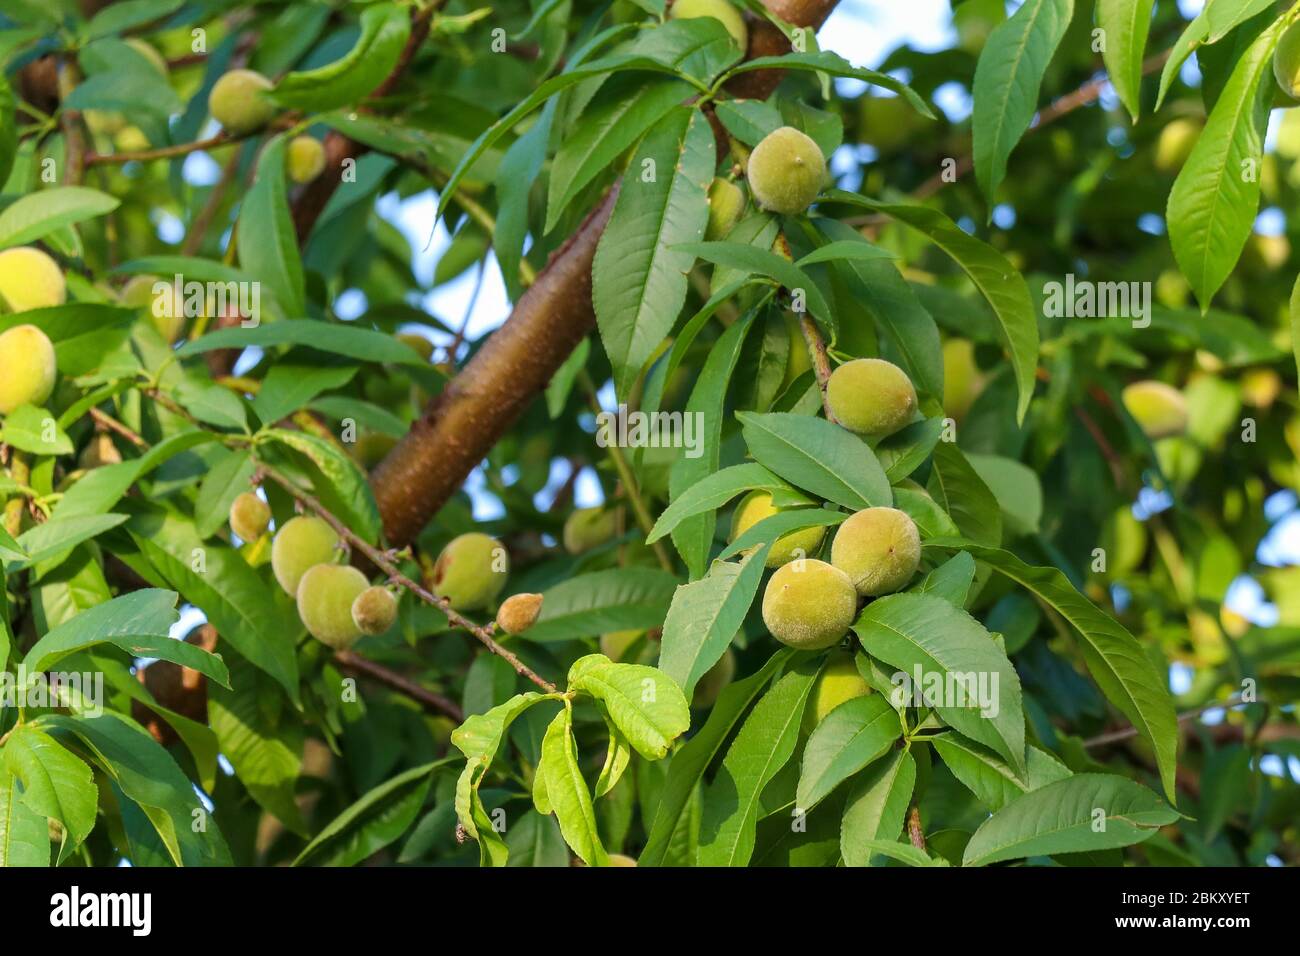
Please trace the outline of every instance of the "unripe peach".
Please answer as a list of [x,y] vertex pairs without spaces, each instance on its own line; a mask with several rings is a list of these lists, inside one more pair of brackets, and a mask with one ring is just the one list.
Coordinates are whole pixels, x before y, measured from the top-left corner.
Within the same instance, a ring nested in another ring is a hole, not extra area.
[[60,267],[48,254],[34,247],[17,247],[0,251],[0,297],[10,312],[15,313],[65,304],[66,296],[66,283]]
[[785,389],[805,372],[812,368],[811,357],[798,319],[790,311],[783,311],[789,342],[788,361],[781,388]]
[[1180,169],[1190,154],[1202,130],[1202,124],[1192,119],[1181,117],[1172,120],[1163,127],[1157,140],[1154,161],[1155,168],[1163,172],[1171,172]]
[[600,635],[599,642],[600,652],[614,662],[623,661],[628,653],[644,636],[646,632],[642,630],[621,630]]
[[358,630],[363,634],[376,635],[383,634],[391,628],[397,617],[398,605],[397,598],[388,588],[381,586],[372,586],[367,588],[356,597],[351,606],[351,617]]
[[839,526],[832,544],[831,562],[852,580],[859,595],[878,596],[899,590],[910,580],[919,567],[921,552],[919,532],[913,520],[903,511],[886,507],[873,507],[854,513]]
[[831,412],[839,423],[853,432],[875,438],[885,437],[901,429],[911,421],[917,409],[917,395],[910,379],[898,366],[882,359],[869,358],[850,361],[836,368],[827,383],[827,399]]
[[784,644],[803,650],[814,650],[829,647],[844,637],[853,620],[857,606],[857,595],[848,574],[831,565],[812,558],[788,563],[777,570],[768,582],[762,602],[762,617],[770,633]]
[[520,593],[507,598],[502,604],[497,613],[496,622],[499,628],[507,634],[514,636],[524,633],[536,622],[542,606],[543,598],[541,594],[533,593]]
[[208,100],[210,115],[232,135],[241,135],[252,132],[266,125],[276,114],[276,105],[264,95],[272,88],[272,84],[266,77],[255,71],[246,69],[236,69],[223,74],[213,86]]
[[741,12],[727,0],[675,0],[670,12],[670,18],[687,19],[708,16],[719,20],[742,51],[747,49],[748,39],[748,29]]
[[434,351],[434,344],[422,334],[409,333],[398,333],[395,338],[402,342],[422,356],[426,362],[431,361]]
[[959,422],[966,414],[983,387],[983,377],[975,361],[973,343],[966,339],[954,338],[946,341],[942,348],[944,378],[943,407],[946,413]]
[[308,183],[318,177],[324,169],[326,162],[324,147],[320,141],[310,136],[305,135],[296,137],[287,144],[286,165],[289,178],[294,182],[300,184]]
[[1149,439],[1154,440],[1182,434],[1186,431],[1188,414],[1186,400],[1179,390],[1163,382],[1152,380],[1145,380],[1129,384],[1123,389],[1122,400],[1125,407]]
[[833,652],[819,674],[810,693],[810,699],[804,714],[802,728],[805,733],[809,733],[833,710],[846,701],[870,693],[871,688],[859,673],[852,653]]
[[352,609],[355,601],[369,587],[365,575],[349,565],[329,564],[317,564],[306,571],[301,578],[296,595],[298,614],[310,634],[335,650],[348,649],[363,633],[353,619]]
[[169,76],[169,69],[167,61],[158,50],[145,40],[135,37],[127,38],[124,42],[138,52],[165,78]]
[[184,330],[186,319],[184,304],[173,302],[174,296],[170,287],[164,291],[155,294],[155,285],[161,280],[155,275],[136,275],[124,286],[120,294],[120,301],[124,306],[146,310],[153,325],[169,345],[174,344]]
[[303,515],[292,518],[277,530],[272,546],[272,568],[279,585],[291,596],[295,596],[300,582],[307,570],[317,565],[331,563],[336,559],[339,537],[332,527],[320,517]]
[[78,458],[78,464],[83,469],[89,470],[108,465],[121,463],[122,457],[109,435],[105,433],[95,433]]
[[242,541],[249,542],[255,541],[267,531],[271,517],[270,507],[259,496],[251,492],[243,492],[233,500],[229,513],[229,522],[231,529]]
[[434,566],[432,586],[436,594],[447,599],[452,608],[459,611],[480,609],[492,602],[505,585],[509,569],[508,554],[497,540],[483,533],[471,532],[456,537],[444,547]]
[[566,519],[562,534],[562,538],[565,549],[571,554],[577,555],[597,547],[613,538],[617,530],[617,516],[613,510],[606,510],[599,506],[575,510]]
[[743,190],[737,185],[729,180],[720,177],[714,179],[708,193],[709,213],[705,235],[705,239],[709,241],[721,240],[729,233],[744,212],[746,199]]
[[812,203],[827,181],[828,175],[825,158],[816,143],[801,131],[789,126],[779,128],[766,136],[751,152],[747,167],[747,178],[751,192],[760,208],[787,215],[803,213]]
[[[807,557],[817,550],[823,540],[825,532],[825,527],[812,527],[791,532],[777,539],[769,551],[765,567],[776,568],[794,559]],[[761,521],[785,509],[778,509],[772,505],[771,493],[757,490],[749,492],[741,501],[734,512],[729,541],[733,541],[750,528]]]
[[41,406],[52,393],[57,375],[56,355],[52,343],[42,330],[33,325],[23,324],[0,333],[0,415],[8,415],[21,405]]
[[1280,88],[1291,98],[1300,98],[1300,24],[1293,24],[1282,35],[1274,50],[1273,67],[1275,78]]

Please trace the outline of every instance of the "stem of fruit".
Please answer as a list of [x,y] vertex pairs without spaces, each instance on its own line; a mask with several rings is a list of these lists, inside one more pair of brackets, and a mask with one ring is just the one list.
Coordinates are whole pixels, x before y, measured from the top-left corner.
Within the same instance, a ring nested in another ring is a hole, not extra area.
[[268,479],[277,484],[303,505],[323,519],[353,548],[362,554],[387,575],[390,582],[404,588],[424,602],[440,609],[454,626],[467,631],[482,643],[489,651],[506,660],[516,672],[549,693],[558,692],[555,685],[541,677],[494,639],[492,628],[477,624],[452,609],[446,599],[437,596],[403,573],[391,558],[391,552],[382,551],[361,538],[317,499],[297,486],[291,479],[259,460],[255,480]]

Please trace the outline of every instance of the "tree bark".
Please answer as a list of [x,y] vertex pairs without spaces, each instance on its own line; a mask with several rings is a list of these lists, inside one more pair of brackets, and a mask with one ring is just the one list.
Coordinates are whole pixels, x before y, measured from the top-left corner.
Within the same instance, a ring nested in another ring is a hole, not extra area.
[[[409,431],[372,472],[371,481],[389,544],[398,547],[411,543],[545,386],[579,342],[595,327],[590,271],[597,244],[612,210],[618,186],[613,187],[564,246],[557,251],[507,319],[441,394],[432,400]],[[838,0],[764,0],[769,10],[796,26],[819,28]],[[749,58],[779,54],[790,49],[784,35],[767,21],[750,18]],[[731,89],[739,96],[766,98],[781,80],[780,71],[765,70],[739,76]]]

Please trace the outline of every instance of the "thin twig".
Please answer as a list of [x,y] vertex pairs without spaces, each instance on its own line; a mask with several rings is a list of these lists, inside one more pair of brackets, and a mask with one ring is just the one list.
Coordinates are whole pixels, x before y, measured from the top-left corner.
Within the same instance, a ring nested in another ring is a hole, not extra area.
[[518,673],[549,693],[558,692],[555,685],[541,677],[493,638],[492,628],[476,624],[453,609],[446,599],[435,595],[403,573],[392,559],[391,552],[383,552],[360,537],[313,496],[300,488],[286,476],[263,462],[259,462],[256,478],[270,479],[329,524],[347,542],[387,575],[390,582],[404,588],[426,603],[439,608],[455,627],[468,631],[493,653],[505,659]]
[[[1084,741],[1083,746],[1088,749],[1127,740],[1138,735],[1140,731],[1135,727],[1128,727],[1095,736]],[[1234,697],[1224,702],[1211,702],[1178,715],[1177,722],[1181,724],[1191,720],[1209,711],[1222,708],[1226,709],[1245,703],[1240,697]]]
[[799,315],[800,328],[809,352],[818,386],[822,396],[822,402],[826,417],[830,422],[838,422],[831,410],[828,394],[828,385],[831,372],[829,357],[825,343],[813,319],[806,312]]
[[93,406],[88,412],[95,422],[101,426],[119,434],[138,448],[144,449],[148,447],[148,443],[138,434],[117,419]]
[[427,689],[409,678],[350,650],[335,651],[334,659],[340,666],[371,678],[422,704],[428,710],[448,717],[459,724],[465,719],[460,707],[450,699]]
[[85,158],[85,166],[91,166],[106,163],[124,163],[134,161],[145,161],[183,156],[196,151],[209,150],[235,143],[261,132],[261,130],[235,135],[231,135],[224,130],[220,133],[207,139],[152,149],[132,152],[102,153],[88,153]]

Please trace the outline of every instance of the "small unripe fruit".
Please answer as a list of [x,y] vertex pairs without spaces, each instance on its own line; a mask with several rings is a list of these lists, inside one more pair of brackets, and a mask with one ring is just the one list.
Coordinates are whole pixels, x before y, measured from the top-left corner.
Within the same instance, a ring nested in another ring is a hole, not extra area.
[[859,595],[876,596],[895,592],[907,584],[919,567],[921,552],[919,532],[914,522],[905,512],[889,507],[873,507],[854,513],[840,525],[832,543],[831,562],[851,579]]
[[324,148],[321,142],[313,137],[304,135],[293,138],[287,146],[286,164],[289,178],[295,183],[304,184],[314,180],[324,170],[326,159]]
[[308,569],[320,564],[329,564],[335,560],[339,539],[333,528],[321,518],[313,516],[298,516],[291,519],[278,529],[272,545],[272,568],[279,585],[291,596],[296,596],[300,581]]
[[839,423],[853,432],[875,438],[883,438],[901,429],[911,421],[917,409],[917,396],[911,380],[899,367],[885,360],[870,358],[850,361],[836,368],[827,383],[827,399],[831,412]]
[[562,536],[564,547],[571,554],[577,555],[592,549],[610,540],[616,534],[617,520],[615,511],[607,511],[600,507],[577,509],[569,515],[564,526]]
[[623,854],[608,854],[608,865],[611,867],[637,867],[639,863],[633,858]]
[[1274,50],[1273,63],[1274,75],[1279,86],[1289,97],[1300,98],[1300,24],[1294,24],[1284,32]]
[[40,406],[52,393],[57,373],[56,356],[52,343],[42,330],[33,325],[26,324],[14,327],[0,334],[0,415],[8,415],[21,405]]
[[165,78],[169,76],[169,69],[167,61],[157,49],[143,39],[132,37],[123,41],[139,53]]
[[267,531],[271,517],[269,505],[253,492],[245,492],[238,495],[232,502],[229,513],[229,524],[235,535],[245,542],[255,541]]
[[[825,532],[825,527],[812,527],[791,532],[777,539],[769,551],[765,564],[769,568],[776,568],[792,560],[810,556],[821,545]],[[734,513],[729,541],[733,541],[754,525],[782,510],[773,506],[771,493],[762,491],[751,491],[741,500]]]
[[814,683],[802,723],[803,732],[809,733],[833,710],[844,702],[871,692],[871,688],[858,672],[853,653],[833,652]]
[[805,372],[812,368],[811,357],[798,319],[790,311],[782,311],[786,326],[789,340],[789,348],[787,366],[782,382],[782,389],[787,388]]
[[828,174],[825,158],[816,143],[803,132],[788,126],[779,128],[766,136],[751,152],[747,167],[747,178],[752,194],[760,207],[773,212],[789,215],[803,213],[812,203],[826,182]]
[[0,297],[10,312],[17,313],[33,309],[62,305],[66,299],[66,284],[62,271],[54,260],[41,250],[30,247],[18,247],[0,251]]
[[120,294],[120,301],[124,306],[146,310],[153,325],[169,345],[174,344],[183,331],[186,319],[183,303],[179,306],[173,302],[173,293],[170,288],[160,293],[154,293],[155,285],[160,281],[158,277],[151,275],[136,275],[124,286]]
[[733,652],[729,647],[720,660],[701,677],[697,683],[692,697],[691,706],[697,708],[707,708],[713,705],[722,691],[733,679],[736,667],[736,660]]
[[602,634],[599,639],[600,652],[612,661],[617,662],[623,660],[629,651],[646,633],[642,630],[623,630]]
[[436,594],[447,599],[452,608],[459,611],[480,609],[492,602],[505,585],[509,569],[507,553],[497,540],[483,533],[472,532],[456,537],[444,547],[434,566],[432,587]]
[[719,20],[742,51],[747,49],[748,39],[748,29],[741,12],[727,0],[676,0],[670,11],[670,18],[685,19],[709,16]]
[[236,69],[223,74],[213,86],[208,100],[210,115],[231,135],[241,135],[250,133],[266,125],[276,115],[276,106],[264,94],[272,88],[272,83],[265,77],[255,71],[246,69]]
[[1163,172],[1171,172],[1180,169],[1190,154],[1202,130],[1202,124],[1189,118],[1181,117],[1172,120],[1162,128],[1156,144],[1154,164],[1157,169]]
[[353,448],[353,453],[357,460],[368,469],[373,467],[379,463],[397,443],[397,437],[381,432],[366,432],[358,437]]
[[739,186],[729,180],[720,177],[714,179],[708,194],[709,212],[705,236],[708,241],[722,240],[739,220],[745,208],[745,194]]
[[296,596],[299,616],[309,633],[323,643],[337,650],[349,648],[363,633],[354,621],[352,610],[354,602],[369,586],[365,575],[349,565],[319,564],[307,570],[301,577]]
[[773,574],[767,585],[762,602],[762,617],[770,633],[783,644],[803,650],[815,650],[831,646],[843,638],[852,622],[857,608],[857,595],[848,574],[831,565],[812,558],[785,564]]
[[1282,382],[1277,372],[1269,368],[1261,368],[1248,371],[1242,376],[1241,383],[1242,400],[1246,405],[1259,408],[1268,408],[1276,400],[1282,388]]
[[956,421],[963,419],[983,387],[983,377],[974,359],[974,346],[968,339],[953,338],[946,341],[942,348],[944,378],[943,405],[944,411]]
[[121,153],[131,153],[143,151],[150,148],[151,142],[145,134],[138,126],[129,125],[124,127],[115,134],[113,138],[114,148]]
[[1188,414],[1186,400],[1179,390],[1163,382],[1148,380],[1132,383],[1123,389],[1122,400],[1125,407],[1149,439],[1154,440],[1182,434],[1186,431]]
[[541,594],[533,593],[522,593],[511,596],[504,601],[498,611],[496,622],[499,628],[507,634],[514,636],[524,633],[536,622],[542,606],[543,598]]
[[364,635],[378,635],[384,633],[391,628],[397,616],[398,606],[397,598],[388,588],[381,586],[372,586],[367,588],[356,597],[351,606],[351,617],[358,630]]
[[90,442],[83,450],[78,460],[79,465],[82,469],[89,470],[108,465],[121,463],[122,457],[109,435],[104,433],[95,433]]

